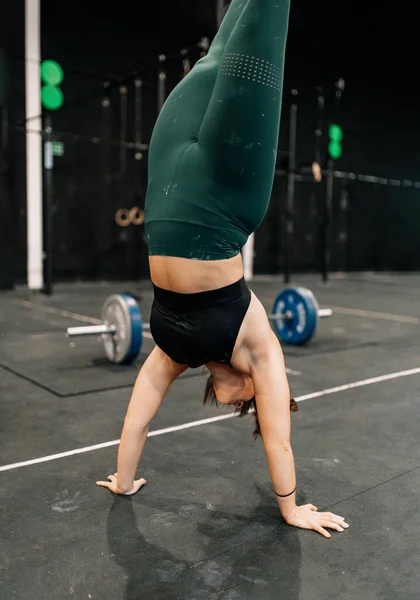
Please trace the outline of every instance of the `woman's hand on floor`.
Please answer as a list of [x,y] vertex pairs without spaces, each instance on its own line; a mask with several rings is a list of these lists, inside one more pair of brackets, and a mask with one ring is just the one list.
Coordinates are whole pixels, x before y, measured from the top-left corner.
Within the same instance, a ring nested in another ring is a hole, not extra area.
[[349,526],[342,517],[329,512],[317,512],[317,508],[311,504],[298,506],[294,517],[285,521],[290,525],[300,528],[313,530],[318,532],[326,538],[330,538],[331,534],[325,529],[327,528],[342,532],[349,527]]
[[99,486],[108,488],[112,492],[119,495],[125,495],[130,496],[135,494],[148,482],[143,478],[133,481],[132,485],[126,488],[126,487],[123,488],[118,486],[118,474],[116,473],[107,477],[109,481],[98,481],[95,483]]

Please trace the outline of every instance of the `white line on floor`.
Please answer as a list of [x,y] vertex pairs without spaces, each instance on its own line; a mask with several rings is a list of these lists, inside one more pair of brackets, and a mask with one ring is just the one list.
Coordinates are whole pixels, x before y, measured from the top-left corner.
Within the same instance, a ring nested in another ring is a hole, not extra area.
[[413,375],[420,374],[420,368],[413,369],[389,374],[388,374],[347,384],[301,396],[295,400],[301,402],[311,399],[345,391],[390,380]]
[[[420,368],[410,369],[363,380],[311,393],[295,398],[296,402],[301,402],[312,399],[361,387],[408,376],[420,374]],[[115,446],[119,444],[121,440],[114,440],[107,442],[98,444],[36,459],[0,466],[0,472],[6,471],[51,461],[67,457]],[[148,437],[153,437],[212,423],[229,419],[235,417],[235,413],[231,413],[221,416],[208,418],[179,425],[149,432]]]
[[292,369],[286,368],[286,373],[292,375],[299,376],[303,374],[299,371],[297,371]]
[[[72,312],[71,312],[53,307],[46,306],[37,304],[29,301],[18,300],[14,300],[14,303],[33,309],[43,312],[60,316],[83,322],[90,323],[96,325],[102,324],[102,320]],[[153,339],[152,335],[148,332],[143,330],[143,337],[149,339]],[[143,327],[148,328],[149,324],[144,322]]]
[[333,312],[333,313],[347,315],[362,317],[367,317],[392,321],[415,324],[420,324],[420,318],[415,317],[392,314],[378,312],[372,311],[368,311],[360,309],[356,309],[343,307],[336,307],[330,306]]
[[38,311],[65,317],[80,321],[89,323],[94,324],[100,324],[103,322],[101,320],[87,316],[53,307],[46,306],[37,304],[29,301],[19,300],[15,299],[14,303],[18,304],[31,309],[34,309]]

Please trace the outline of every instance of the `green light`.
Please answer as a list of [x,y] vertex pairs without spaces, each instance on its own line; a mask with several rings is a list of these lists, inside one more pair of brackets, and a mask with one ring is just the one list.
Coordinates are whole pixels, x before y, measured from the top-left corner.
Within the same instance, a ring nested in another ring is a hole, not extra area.
[[59,157],[64,156],[64,143],[60,141],[53,141],[52,144],[52,150],[53,156],[57,156]]
[[46,85],[42,87],[41,93],[41,97],[42,103],[44,107],[50,110],[57,110],[62,106],[64,98],[61,89],[52,85]]
[[330,126],[329,132],[329,136],[332,141],[340,143],[342,141],[343,137],[343,132],[340,126],[334,124]]
[[62,82],[64,77],[62,68],[57,62],[50,60],[44,60],[41,65],[41,78],[44,83],[48,85],[60,85]]
[[335,160],[341,157],[342,153],[342,146],[341,146],[339,141],[334,140],[329,143],[328,150],[331,158]]
[[62,68],[56,61],[50,60],[46,60],[41,63],[40,71],[42,81],[45,85],[41,88],[41,98],[42,104],[46,109],[53,110],[59,109],[63,104],[64,98],[62,90],[58,86],[62,83],[64,76]]

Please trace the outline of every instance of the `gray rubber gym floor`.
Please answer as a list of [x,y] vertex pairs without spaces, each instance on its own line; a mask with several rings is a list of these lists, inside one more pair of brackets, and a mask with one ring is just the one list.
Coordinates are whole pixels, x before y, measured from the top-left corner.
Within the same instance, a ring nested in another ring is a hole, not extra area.
[[[30,600],[96,599],[101,600],[167,599],[194,600],[409,600],[420,599],[420,450],[420,321],[419,306],[420,276],[400,275],[335,276],[326,286],[316,277],[299,277],[292,283],[310,286],[322,306],[332,306],[335,316],[320,323],[317,334],[307,347],[284,347],[292,392],[301,401],[299,413],[293,415],[292,443],[296,460],[299,500],[344,515],[351,528],[327,540],[315,533],[293,528],[282,523],[268,474],[262,444],[252,440],[250,419],[212,419],[230,414],[230,409],[202,407],[203,371],[190,371],[175,383],[153,423],[139,471],[149,484],[131,499],[114,496],[94,483],[115,471],[118,440],[136,372],[154,343],[146,338],[141,358],[127,368],[108,364],[96,339],[82,339],[71,345],[64,335],[65,327],[81,324],[84,317],[97,318],[108,294],[132,290],[136,295],[147,319],[151,301],[150,283],[57,285],[54,297],[33,296],[24,289],[0,295],[0,598]],[[284,287],[280,278],[258,278],[250,285],[270,311],[275,295]]]

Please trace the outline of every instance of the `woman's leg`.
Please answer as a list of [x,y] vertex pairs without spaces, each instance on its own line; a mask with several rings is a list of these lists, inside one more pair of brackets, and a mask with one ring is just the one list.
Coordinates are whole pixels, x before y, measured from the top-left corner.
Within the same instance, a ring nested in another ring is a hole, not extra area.
[[234,0],[209,53],[177,87],[168,99],[155,127],[149,154],[149,183],[146,204],[146,236],[150,253],[206,260],[235,257],[246,242],[247,237],[258,228],[266,213],[272,189],[277,151],[282,94],[284,56],[288,26],[289,0]]
[[[198,138],[198,144],[211,168],[213,176],[221,188],[230,191],[223,199],[223,203],[247,226],[250,232],[256,229],[264,216],[270,199],[274,174],[278,142],[282,95],[285,50],[287,37],[290,0],[248,0],[225,46],[213,93]],[[240,197],[241,207],[236,206]]]
[[162,152],[172,151],[174,144],[196,141],[211,98],[225,47],[233,30],[249,0],[233,0],[217,33],[206,56],[199,60],[189,74],[177,85],[168,98],[158,118],[153,134],[151,151],[158,157],[162,157]]

